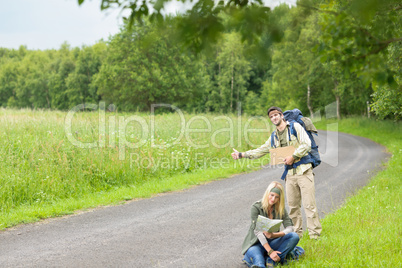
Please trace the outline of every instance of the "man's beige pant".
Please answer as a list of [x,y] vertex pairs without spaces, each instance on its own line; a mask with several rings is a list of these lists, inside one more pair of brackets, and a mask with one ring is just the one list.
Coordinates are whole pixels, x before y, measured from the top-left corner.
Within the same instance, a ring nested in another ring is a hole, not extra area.
[[315,196],[314,175],[312,169],[310,168],[302,175],[288,175],[286,178],[286,192],[289,209],[289,215],[293,222],[296,233],[301,237],[303,232],[302,227],[302,223],[301,204],[303,203],[304,208],[307,220],[307,227],[309,234],[310,238],[317,238],[321,233],[322,228],[320,223],[319,218],[317,211]]

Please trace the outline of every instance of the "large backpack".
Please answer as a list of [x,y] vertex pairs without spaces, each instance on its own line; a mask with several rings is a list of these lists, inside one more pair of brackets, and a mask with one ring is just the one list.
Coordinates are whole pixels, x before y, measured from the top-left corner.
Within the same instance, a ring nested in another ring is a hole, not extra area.
[[[297,139],[297,133],[294,127],[295,122],[299,123],[305,130],[309,137],[311,141],[311,151],[305,156],[301,158],[298,162],[291,165],[285,165],[285,170],[283,174],[281,179],[284,180],[286,176],[289,169],[295,168],[300,165],[303,164],[311,163],[313,168],[317,167],[321,162],[320,156],[318,151],[318,147],[314,139],[313,134],[318,136],[317,131],[310,118],[304,117],[299,109],[295,109],[289,110],[283,113],[285,121],[289,122],[289,130],[288,128],[289,142],[291,138],[290,134],[294,135]],[[275,149],[275,136],[278,140],[275,130],[271,135],[271,147]]]

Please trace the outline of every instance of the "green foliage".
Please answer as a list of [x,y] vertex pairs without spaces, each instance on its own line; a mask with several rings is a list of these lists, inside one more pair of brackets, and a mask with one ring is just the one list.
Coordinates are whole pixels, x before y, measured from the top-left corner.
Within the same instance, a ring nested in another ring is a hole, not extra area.
[[98,73],[103,61],[105,55],[107,50],[106,44],[102,43],[98,43],[92,47],[83,47],[80,51],[77,60],[76,60],[74,72],[70,73],[66,79],[66,89],[65,93],[69,98],[69,102],[74,104],[83,103],[97,103],[100,99],[97,93],[97,88],[91,84],[94,75]]
[[245,104],[244,111],[246,114],[251,115],[261,115],[264,108],[261,107],[259,98],[257,94],[252,91],[249,91],[246,96],[244,104]]
[[323,42],[321,47],[323,55],[323,59],[334,59],[340,62],[343,68],[360,76],[368,83],[377,83],[381,85],[387,84],[395,87],[394,74],[387,60],[387,48],[390,44],[402,41],[400,6],[400,1],[394,0],[387,1],[373,0],[355,0],[353,1],[332,1],[326,5],[322,5],[320,11],[323,12],[321,16],[322,20],[321,24],[323,32],[322,37]]
[[224,35],[224,39],[217,47],[217,55],[216,59],[217,69],[215,75],[217,86],[211,90],[211,91],[206,104],[209,110],[223,112],[234,112],[240,102],[243,102],[245,98],[247,86],[247,82],[249,78],[249,74],[251,69],[250,62],[246,60],[244,53],[244,45],[241,43],[239,34],[232,32]]
[[20,48],[20,55],[24,56],[21,58],[10,57],[5,59],[2,64],[4,68],[0,73],[0,81],[2,82],[0,86],[0,101],[2,106],[7,106],[7,102],[16,107],[30,107],[34,108],[39,107],[46,107],[50,108],[49,97],[49,90],[47,86],[48,76],[49,61],[50,61],[49,55],[41,51],[26,52],[25,48]]
[[7,102],[10,100],[14,107],[15,102],[15,98],[14,98],[17,81],[17,66],[12,60],[8,59],[1,64],[0,81],[0,103],[3,107],[7,106]]
[[392,69],[395,73],[395,81],[398,86],[392,87],[388,85],[379,85],[375,86],[375,91],[373,95],[373,99],[374,101],[371,107],[379,118],[385,118],[389,117],[395,120],[402,120],[402,63],[401,65],[402,58],[402,54],[401,43],[391,44],[388,50],[388,61]]
[[98,93],[107,103],[113,103],[123,110],[149,110],[152,104],[159,103],[166,103],[189,108],[198,107],[197,103],[202,97],[208,83],[208,76],[201,62],[191,55],[180,49],[173,38],[169,38],[172,34],[170,28],[161,29],[147,22],[142,25],[136,25],[130,30],[125,30],[111,39],[108,54],[99,72],[93,85],[98,88]]
[[69,97],[67,94],[67,88],[66,81],[69,75],[74,72],[75,68],[75,58],[72,54],[68,45],[64,44],[59,51],[59,58],[58,56],[51,66],[51,71],[49,79],[49,90],[51,101],[51,107],[55,109],[64,110],[70,108],[69,101]]
[[30,51],[22,47],[17,51],[13,50],[7,50],[3,55],[0,65],[0,101],[0,105],[4,107],[11,107],[22,108],[26,107],[33,108],[52,108],[65,109],[69,106],[65,81],[68,76],[75,68],[75,55],[71,55],[78,50],[71,51],[67,44],[64,44],[59,51],[50,50],[46,51]]
[[[281,43],[274,45],[272,60],[272,70],[273,78],[265,83],[264,93],[269,103],[276,103],[285,109],[292,109],[297,107],[307,114],[308,108],[307,92],[310,87],[310,97],[311,109],[315,111],[320,109],[329,103],[334,102],[335,98],[332,93],[333,85],[330,74],[327,72],[318,58],[318,54],[310,50],[319,42],[317,38],[320,34],[317,23],[317,13],[307,17],[297,9],[291,9],[288,15],[298,22],[287,28],[285,35]],[[285,17],[282,19],[286,21],[290,19]]]
[[402,91],[399,89],[392,89],[387,86],[382,86],[377,89],[373,96],[375,102],[371,106],[372,108],[378,116],[378,117],[382,119],[388,117],[392,118],[399,121],[402,117]]
[[203,0],[195,3],[193,8],[187,12],[186,16],[179,16],[177,25],[178,37],[184,45],[191,47],[195,51],[199,52],[202,50],[209,50],[213,44],[216,44],[220,38],[222,33],[225,29],[222,19],[219,15],[221,10],[221,6],[215,7],[215,2],[212,0]]
[[126,2],[104,0],[101,9],[106,9],[116,4],[136,12],[121,30],[107,42],[99,42],[92,46],[73,48],[64,43],[59,50],[31,51],[22,46],[17,50],[0,49],[0,106],[5,107],[16,107],[45,108],[66,110],[83,103],[96,103],[101,100],[114,105],[121,111],[147,111],[155,103],[168,103],[190,112],[235,112],[240,108],[248,114],[264,115],[267,107],[277,105],[285,109],[299,108],[305,114],[323,111],[327,105],[337,102],[339,115],[367,115],[367,102],[378,117],[400,120],[401,109],[400,65],[401,61],[400,20],[400,7],[396,1],[327,1],[299,1],[296,8],[283,4],[272,10],[262,6],[258,1],[231,1],[227,2],[197,1],[187,13],[173,17],[159,17],[166,1],[157,1],[152,12],[135,1]]
[[[198,53],[203,50],[208,50],[213,53],[213,46],[221,40],[223,33],[227,32],[227,27],[237,31],[241,36],[242,41],[247,40],[249,44],[256,45],[257,49],[256,53],[263,52],[259,55],[266,55],[262,50],[264,43],[260,37],[264,34],[269,35],[271,41],[276,42],[280,41],[281,37],[281,33],[274,21],[270,19],[271,12],[270,8],[264,6],[262,0],[240,1],[235,0],[225,1],[200,0],[192,2],[192,7],[185,12],[184,16],[179,16],[179,22],[175,28],[181,41],[190,48]],[[148,3],[144,1],[136,0],[129,1],[121,0],[102,0],[101,5],[101,10],[116,7],[122,10],[126,10],[130,13],[124,20],[130,29],[137,23],[141,23],[149,18],[151,22],[160,23],[170,20],[163,16],[165,4],[171,0],[160,0]],[[226,15],[229,20],[229,24],[225,25],[221,15]],[[79,0],[77,4],[81,5],[85,0]],[[153,8],[148,8],[147,3]]]

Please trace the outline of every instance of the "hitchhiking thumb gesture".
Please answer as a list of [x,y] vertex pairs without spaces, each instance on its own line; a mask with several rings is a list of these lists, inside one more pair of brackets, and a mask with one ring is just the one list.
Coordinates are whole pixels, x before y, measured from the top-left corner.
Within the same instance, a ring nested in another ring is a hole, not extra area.
[[231,155],[234,160],[236,160],[240,158],[240,154],[237,150],[233,148],[233,152],[234,151]]

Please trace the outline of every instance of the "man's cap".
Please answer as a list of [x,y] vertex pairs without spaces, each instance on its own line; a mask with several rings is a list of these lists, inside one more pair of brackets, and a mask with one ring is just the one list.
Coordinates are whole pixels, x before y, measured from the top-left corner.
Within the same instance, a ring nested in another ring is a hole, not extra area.
[[273,106],[269,108],[267,112],[268,115],[268,117],[271,111],[275,111],[275,110],[281,113],[282,115],[283,113],[281,109],[281,108],[274,106]]

